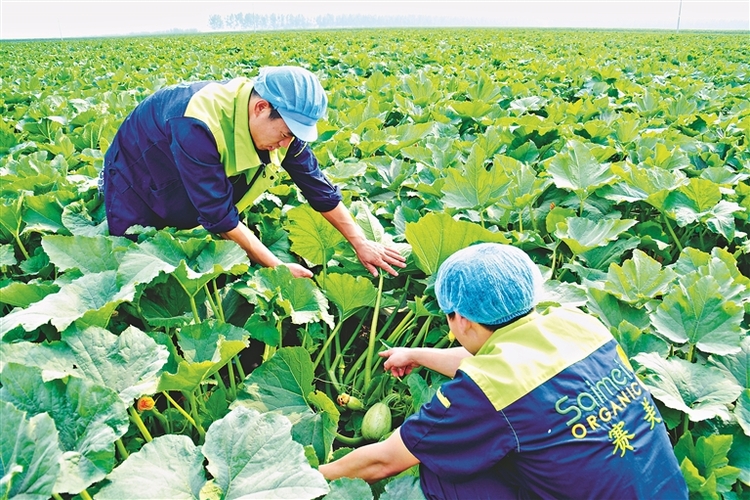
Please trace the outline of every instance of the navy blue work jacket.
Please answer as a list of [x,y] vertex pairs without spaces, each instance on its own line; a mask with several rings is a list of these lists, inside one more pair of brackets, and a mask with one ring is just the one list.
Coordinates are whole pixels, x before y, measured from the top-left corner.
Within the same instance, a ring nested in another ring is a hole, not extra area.
[[[177,85],[161,89],[142,101],[123,122],[105,156],[104,187],[105,202],[111,235],[121,235],[132,225],[187,229],[201,225],[210,232],[221,233],[235,228],[239,222],[238,203],[270,159],[269,152],[256,150],[249,133],[246,111],[253,80],[239,78],[224,82],[199,82]],[[340,191],[323,174],[313,153],[306,143],[295,138],[290,145],[281,163],[313,209],[322,212],[335,208],[342,199]]]

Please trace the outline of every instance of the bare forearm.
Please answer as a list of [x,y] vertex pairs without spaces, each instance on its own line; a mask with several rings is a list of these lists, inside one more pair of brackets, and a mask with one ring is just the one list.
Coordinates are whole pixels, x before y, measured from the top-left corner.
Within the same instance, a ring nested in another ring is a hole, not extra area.
[[390,476],[391,472],[386,461],[381,459],[386,457],[375,456],[372,448],[376,448],[380,443],[370,445],[356,449],[337,461],[319,466],[319,470],[329,481],[343,477],[363,479],[369,483],[375,482],[379,480]]
[[367,238],[364,232],[352,217],[350,211],[340,202],[335,208],[327,212],[321,212],[322,216],[342,234],[352,246],[359,260],[371,274],[378,277],[378,268],[383,270],[394,276],[399,274],[393,267],[405,268],[405,259],[396,249],[387,247],[379,242],[372,241]]
[[220,235],[224,238],[231,240],[238,244],[246,253],[249,259],[254,262],[266,267],[276,267],[283,262],[271,252],[252,232],[247,226],[240,222],[237,227]]
[[354,247],[355,251],[366,241],[366,237],[363,231],[356,223],[348,210],[341,201],[335,208],[326,212],[321,212],[322,216],[343,235],[346,240]]
[[319,470],[329,481],[343,477],[361,478],[370,483],[397,474],[420,462],[408,450],[404,445],[400,435],[400,428],[395,430],[389,438],[382,442],[375,443],[356,449],[335,462],[319,466]]
[[454,377],[461,361],[472,354],[463,347],[455,347],[446,349],[426,348],[414,348],[412,354],[415,361],[420,365],[449,377]]

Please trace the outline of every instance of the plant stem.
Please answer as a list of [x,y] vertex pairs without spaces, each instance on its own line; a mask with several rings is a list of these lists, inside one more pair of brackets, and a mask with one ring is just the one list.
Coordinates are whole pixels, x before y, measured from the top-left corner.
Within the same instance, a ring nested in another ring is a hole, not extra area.
[[276,348],[268,344],[265,344],[264,351],[262,357],[262,362],[265,362],[269,360],[273,355],[276,351]]
[[218,308],[210,291],[207,283],[203,286],[207,301],[211,309],[215,318],[222,322],[224,321],[220,318],[220,314]]
[[233,401],[236,397],[236,383],[234,369],[233,365],[233,361],[234,360],[230,359],[227,365],[228,375],[230,382],[231,391],[230,396]]
[[333,368],[328,367],[327,366],[326,371],[329,377],[331,383],[334,387],[338,393],[344,392],[340,383],[337,378]]
[[15,232],[14,237],[21,251],[25,258],[25,259],[29,259],[30,255],[21,241],[20,236],[17,232],[16,234]]
[[411,347],[417,347],[421,343],[423,339],[426,335],[426,333],[429,329],[433,316],[428,316],[411,345]]
[[241,362],[238,356],[234,356],[232,360],[233,361],[235,362],[239,376],[240,376],[240,380],[243,381],[246,377],[244,370],[241,364]]
[[693,363],[695,358],[695,349],[696,345],[691,343],[687,354],[687,361],[691,363]]
[[365,390],[369,386],[371,379],[371,373],[372,359],[374,355],[378,316],[379,316],[380,307],[384,280],[382,271],[379,276],[378,294],[377,294],[375,306],[373,313],[369,337],[365,368],[364,379],[364,386]]
[[215,279],[212,280],[214,291],[214,298],[217,307],[219,318],[222,323],[226,323],[221,299],[219,291]]
[[402,334],[409,328],[410,328],[413,322],[412,320],[415,314],[412,310],[409,310],[404,316],[401,321],[391,333],[387,338],[386,341],[388,344],[392,344],[396,343]]
[[190,295],[189,296],[192,313],[194,317],[195,323],[197,324],[201,323],[201,321],[197,308],[197,304],[196,304],[194,296]]
[[202,440],[205,436],[205,432],[202,427],[196,422],[190,414],[186,412],[182,406],[177,403],[166,391],[161,392],[169,401],[188,421],[198,432]]
[[326,352],[332,341],[337,335],[341,328],[344,322],[344,318],[342,318],[332,331],[321,348],[313,364],[313,370],[315,370],[319,364],[323,356]]
[[681,435],[681,436],[688,432],[689,431],[688,426],[689,428],[689,419],[687,414],[683,414],[682,430]]
[[[359,331],[360,332],[366,318],[367,317],[363,316],[352,334],[343,349],[339,351],[331,364],[332,368],[343,364],[343,358],[345,354],[349,349],[358,336]],[[347,372],[343,378],[345,383],[348,383],[352,376],[351,372]]]
[[52,498],[54,498],[56,500],[63,500],[63,498],[57,493],[52,493]]
[[150,411],[159,422],[164,430],[165,433],[170,434],[172,433],[170,423],[166,417],[155,407]]
[[131,419],[136,426],[139,430],[144,438],[147,442],[151,442],[153,439],[150,433],[146,427],[137,411],[133,406],[129,407],[129,412]]
[[341,434],[337,432],[335,436],[336,440],[348,446],[356,446],[361,444],[365,441],[363,437],[359,435],[356,435],[352,437],[348,437]]
[[86,489],[83,489],[79,494],[83,500],[93,500],[89,493],[88,493]]
[[124,460],[128,458],[129,454],[126,449],[121,439],[119,437],[115,442],[117,449],[120,454],[121,458]]
[[662,214],[662,219],[678,249],[680,253],[684,250],[682,244],[676,235],[665,214]]
[[194,393],[187,393],[186,395],[190,403],[192,415],[194,424],[200,435],[201,439],[205,438],[205,431],[200,423],[199,419],[198,410],[198,405]]

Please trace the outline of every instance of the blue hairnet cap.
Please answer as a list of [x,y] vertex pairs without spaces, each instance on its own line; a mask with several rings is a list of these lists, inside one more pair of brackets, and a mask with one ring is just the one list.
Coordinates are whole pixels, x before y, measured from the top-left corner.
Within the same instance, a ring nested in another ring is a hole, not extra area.
[[317,121],[325,115],[328,101],[326,94],[318,78],[312,72],[300,67],[290,66],[262,67],[254,83],[254,88],[259,95],[273,105],[278,111],[284,121],[294,136],[308,143],[317,139]]
[[435,291],[440,309],[447,314],[456,312],[471,321],[485,325],[500,325],[527,313],[537,304],[537,291],[541,285],[542,279],[540,271],[525,252],[513,246],[494,243],[483,243],[465,248],[455,253],[443,262],[436,275]]

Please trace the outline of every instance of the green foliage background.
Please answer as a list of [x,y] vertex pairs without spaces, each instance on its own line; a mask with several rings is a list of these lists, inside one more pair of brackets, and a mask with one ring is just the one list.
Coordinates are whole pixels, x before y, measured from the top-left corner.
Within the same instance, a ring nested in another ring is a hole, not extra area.
[[[0,419],[3,436],[0,487],[2,498],[120,497],[134,492],[132,477],[152,478],[163,497],[228,498],[255,493],[300,498],[361,496],[368,486],[355,480],[326,484],[313,467],[341,453],[338,443],[357,443],[362,412],[334,404],[339,393],[351,393],[369,406],[391,393],[400,395],[392,407],[397,424],[426,401],[442,380],[424,371],[399,380],[384,375],[376,352],[382,345],[447,346],[452,342],[431,290],[431,276],[450,253],[478,241],[506,241],[527,250],[548,278],[541,307],[578,306],[598,316],[617,338],[658,403],[693,498],[746,498],[750,489],[750,339],[750,243],[747,236],[750,204],[750,55],[746,33],[699,33],[437,29],[279,32],[0,43],[0,199],[0,371]],[[203,231],[138,230],[138,242],[108,236],[96,184],[103,156],[121,122],[139,101],[163,86],[183,81],[254,76],[262,65],[299,64],[319,74],[331,103],[313,150],[329,177],[340,185],[355,218],[371,238],[399,247],[410,260],[398,278],[373,279],[361,268],[349,247],[304,202],[286,178],[242,216],[280,258],[305,262],[316,274],[314,280],[293,280],[285,269],[257,269],[238,248]],[[419,494],[413,471],[369,491],[382,498]],[[135,401],[153,395],[155,408],[146,410]],[[240,438],[230,430],[237,424],[255,431]]]

